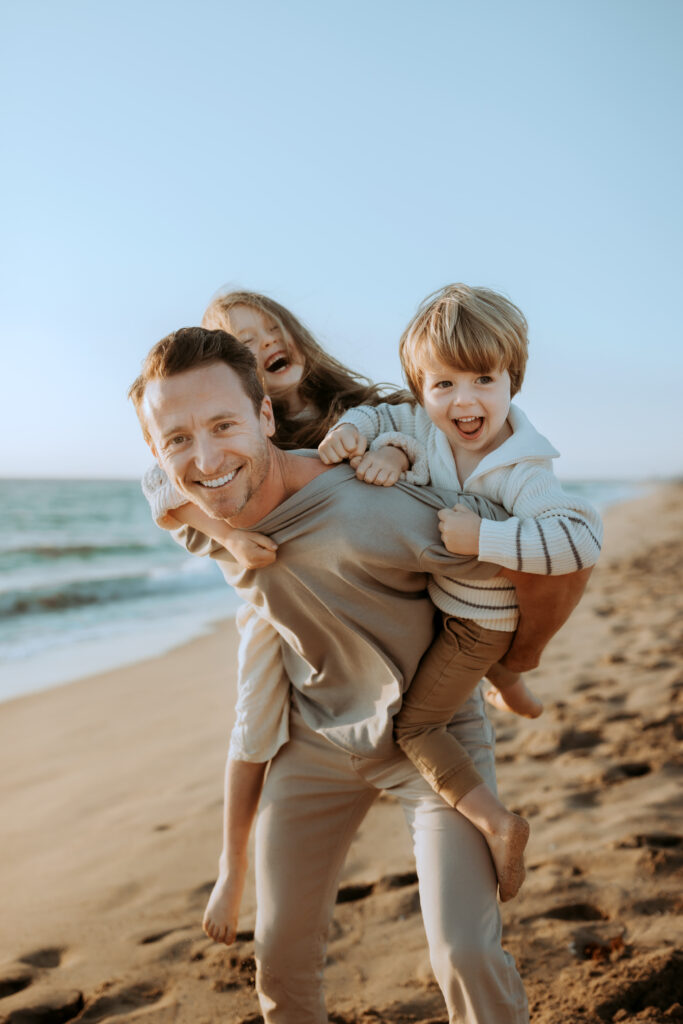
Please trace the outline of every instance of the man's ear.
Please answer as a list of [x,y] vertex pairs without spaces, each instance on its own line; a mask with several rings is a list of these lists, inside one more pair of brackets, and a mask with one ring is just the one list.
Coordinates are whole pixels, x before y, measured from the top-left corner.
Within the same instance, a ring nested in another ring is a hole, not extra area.
[[266,437],[272,437],[275,432],[276,427],[271,399],[268,395],[263,397],[260,413],[260,420],[263,425]]

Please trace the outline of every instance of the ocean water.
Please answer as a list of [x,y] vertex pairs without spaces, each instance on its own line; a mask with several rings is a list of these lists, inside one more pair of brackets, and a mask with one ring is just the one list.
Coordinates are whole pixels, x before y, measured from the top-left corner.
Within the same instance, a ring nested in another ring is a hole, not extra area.
[[[0,701],[158,654],[205,632],[213,621],[232,615],[240,603],[212,561],[191,556],[154,524],[137,481],[0,480],[0,506],[3,528],[0,538]],[[634,496],[643,485],[614,481],[588,482],[564,482],[567,489],[581,493],[599,507]]]
[[0,480],[0,505],[3,527],[0,537],[0,701],[162,652],[207,630],[211,622],[234,614],[239,602],[212,560],[191,556],[154,524],[138,481]]

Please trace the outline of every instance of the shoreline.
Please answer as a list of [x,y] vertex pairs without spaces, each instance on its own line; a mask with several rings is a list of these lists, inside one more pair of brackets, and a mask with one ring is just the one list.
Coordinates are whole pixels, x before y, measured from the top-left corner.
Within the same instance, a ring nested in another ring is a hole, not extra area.
[[[36,693],[43,693],[53,688],[68,685],[72,682],[130,666],[174,651],[193,640],[210,634],[217,625],[234,617],[240,600],[222,582],[215,596],[197,595],[187,599],[191,610],[181,614],[178,609],[179,597],[175,596],[169,604],[171,611],[167,620],[157,619],[144,623],[132,620],[100,637],[76,640],[40,653],[0,663],[0,707],[8,701]],[[660,486],[667,486],[669,481],[577,481],[563,481],[580,488],[602,513],[607,509],[647,496]],[[207,600],[222,600],[228,609],[232,602],[235,608],[215,613],[208,607]]]
[[[4,928],[0,937],[0,976],[10,994],[0,998],[0,1021],[12,1022],[12,1014],[50,1004],[68,1021],[85,1010],[88,1020],[143,1019],[151,1024],[256,1023],[259,1013],[252,985],[255,897],[250,869],[240,922],[240,941],[228,948],[211,943],[201,932],[201,915],[216,873],[220,845],[223,766],[235,703],[235,620],[223,619],[208,634],[158,656],[0,704],[0,794],[5,814],[0,860]],[[681,963],[673,952],[682,905],[677,876],[683,868],[680,789],[683,685],[680,626],[683,603],[682,484],[668,484],[607,510],[605,551],[576,614],[551,644],[529,683],[547,701],[544,716],[532,722],[494,712],[500,795],[531,822],[527,881],[519,897],[502,907],[505,944],[518,963],[529,997],[533,1024],[599,1024],[623,1010],[622,1020],[670,1023],[678,1018],[668,1013]],[[412,851],[400,809],[384,795],[375,802],[350,849],[330,937],[326,982],[329,1011],[348,1024],[370,1019],[389,1024],[443,1021],[443,1002],[431,975],[420,917]],[[643,979],[641,1004],[633,985]]]

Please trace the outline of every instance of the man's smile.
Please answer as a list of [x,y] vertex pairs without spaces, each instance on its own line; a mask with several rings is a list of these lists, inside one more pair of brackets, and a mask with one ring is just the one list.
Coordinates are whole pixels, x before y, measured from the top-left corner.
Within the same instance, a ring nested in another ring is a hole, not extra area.
[[209,480],[197,480],[196,483],[200,486],[213,489],[221,487],[230,482],[234,478],[240,467],[237,467],[236,469],[227,474],[220,477]]

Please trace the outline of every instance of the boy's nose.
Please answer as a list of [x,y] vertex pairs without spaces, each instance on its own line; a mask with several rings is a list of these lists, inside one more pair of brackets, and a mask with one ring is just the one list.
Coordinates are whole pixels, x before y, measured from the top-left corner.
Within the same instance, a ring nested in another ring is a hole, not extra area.
[[472,404],[473,398],[471,393],[468,388],[458,388],[452,397],[452,402],[455,406],[462,407]]

